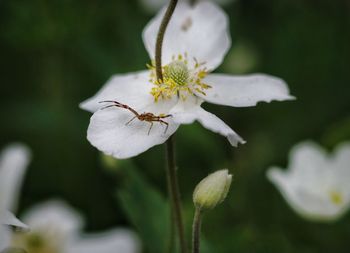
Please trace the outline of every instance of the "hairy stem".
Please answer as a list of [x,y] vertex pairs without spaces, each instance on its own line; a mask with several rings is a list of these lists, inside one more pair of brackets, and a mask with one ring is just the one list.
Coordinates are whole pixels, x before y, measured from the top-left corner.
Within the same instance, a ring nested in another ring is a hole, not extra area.
[[[181,208],[181,203],[176,169],[175,156],[174,141],[173,136],[169,138],[166,144],[167,148],[167,160],[168,164],[167,169],[167,176],[168,188],[170,196],[173,221],[176,225],[180,243],[181,253],[187,253],[187,249],[184,230]],[[161,23],[159,29],[156,42],[155,55],[155,59],[157,81],[163,82],[162,63],[162,50],[165,32],[176,7],[178,0],[170,0],[169,5],[165,13]],[[172,243],[170,240],[170,248]]]
[[159,81],[163,81],[162,64],[162,50],[164,37],[166,30],[167,27],[176,7],[178,0],[171,0],[163,18],[160,26],[159,29],[156,42],[155,57],[156,73],[158,82]]
[[[175,245],[176,229],[175,224],[175,220],[173,208],[173,203],[171,200],[170,207],[170,226],[169,237],[167,253],[173,253],[174,251]],[[168,195],[171,196],[171,193],[172,191],[170,186],[169,177],[167,177]]]
[[200,251],[200,241],[201,223],[201,218],[202,214],[200,210],[197,207],[196,209],[193,222],[192,239],[192,253],[199,253]]
[[181,253],[187,253],[187,249],[184,230],[182,214],[181,207],[181,201],[180,196],[177,175],[176,170],[175,155],[174,142],[174,138],[172,135],[168,140],[166,144],[167,149],[167,179],[169,187],[171,203],[172,213],[173,218],[176,225],[179,238]]

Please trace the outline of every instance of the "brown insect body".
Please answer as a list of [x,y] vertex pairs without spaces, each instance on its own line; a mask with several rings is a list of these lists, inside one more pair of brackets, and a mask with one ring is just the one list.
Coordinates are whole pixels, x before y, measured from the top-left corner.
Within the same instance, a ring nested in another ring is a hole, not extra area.
[[152,128],[154,122],[158,122],[161,124],[167,125],[166,126],[164,133],[166,133],[167,129],[168,129],[169,123],[161,119],[167,118],[173,116],[169,114],[167,115],[159,114],[161,115],[156,115],[152,113],[148,112],[143,112],[145,113],[140,114],[135,110],[129,106],[125,104],[120,103],[116,101],[110,100],[106,100],[108,101],[102,101],[99,103],[111,103],[113,104],[104,107],[101,109],[104,109],[112,107],[117,107],[126,109],[133,113],[135,116],[129,121],[125,124],[127,125],[129,124],[136,118],[141,121],[145,121],[150,123],[150,127],[148,131],[148,135],[149,135]]

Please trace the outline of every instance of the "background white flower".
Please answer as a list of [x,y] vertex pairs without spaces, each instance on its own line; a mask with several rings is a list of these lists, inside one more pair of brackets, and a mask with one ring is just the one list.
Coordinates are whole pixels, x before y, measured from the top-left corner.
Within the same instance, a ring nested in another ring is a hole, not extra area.
[[9,240],[10,232],[9,228],[4,225],[10,225],[22,228],[23,229],[27,229],[28,227],[16,218],[11,212],[15,212],[17,207],[17,202],[18,196],[23,178],[27,167],[30,161],[30,152],[28,148],[22,144],[16,143],[9,145],[1,152],[0,157],[0,250],[1,250],[8,246]]
[[349,209],[350,205],[350,143],[343,143],[337,147],[332,155],[328,154],[323,148],[312,142],[305,142],[297,145],[292,149],[289,158],[290,162],[288,170],[283,170],[273,167],[268,170],[267,175],[269,179],[280,191],[288,203],[298,214],[307,219],[315,221],[333,221],[339,218]]
[[[227,16],[216,4],[201,1],[193,7],[186,2],[179,2],[165,34],[162,55],[163,73],[164,79],[162,83],[158,83],[153,65],[149,66],[149,70],[122,75],[114,75],[95,96],[83,102],[80,107],[94,113],[91,118],[87,136],[92,145],[107,154],[120,159],[127,158],[140,154],[155,145],[163,143],[176,131],[179,125],[192,123],[196,121],[200,122],[205,128],[225,136],[233,146],[246,142],[218,117],[204,110],[200,105],[204,102],[208,102],[221,105],[240,107],[254,106],[259,102],[270,102],[274,100],[280,101],[294,99],[289,93],[288,87],[284,81],[278,78],[262,74],[256,74],[245,76],[234,76],[222,74],[209,74],[222,63],[223,59],[231,45],[231,40],[228,27],[230,23]],[[173,115],[165,120],[170,126],[164,133],[164,126],[155,121],[152,131],[147,135],[151,123],[136,119],[131,124],[125,125],[134,115],[128,110],[114,107],[102,110],[99,101],[114,100],[127,105],[131,107],[140,113],[149,112],[155,115]],[[158,30],[165,10],[163,9],[158,14],[146,27],[143,33],[143,40],[151,59],[155,59],[155,47]]]
[[84,223],[82,217],[65,203],[59,200],[53,200],[38,205],[34,207],[23,216],[23,220],[30,226],[31,230],[29,233],[17,233],[12,236],[12,248],[21,248],[25,250],[29,253],[42,253],[46,252],[59,253],[109,253],[113,252],[128,253],[135,253],[140,252],[140,244],[134,233],[126,229],[115,229],[104,232],[84,235],[81,231]]
[[[167,0],[139,0],[142,5],[146,11],[150,13],[154,13],[160,9],[167,4],[168,4],[169,1]],[[212,1],[219,4],[224,5],[228,4],[237,0],[206,0],[208,1]],[[188,2],[190,0],[178,0],[181,1],[186,1]],[[199,1],[207,1],[205,0],[196,0]]]

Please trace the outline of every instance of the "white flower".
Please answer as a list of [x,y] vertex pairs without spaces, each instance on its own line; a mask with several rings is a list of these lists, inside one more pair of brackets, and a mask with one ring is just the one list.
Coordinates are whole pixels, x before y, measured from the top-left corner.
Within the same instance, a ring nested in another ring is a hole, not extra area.
[[21,248],[25,250],[29,253],[50,252],[55,253],[107,253],[115,252],[126,253],[135,253],[139,252],[139,242],[133,233],[126,229],[114,229],[106,232],[93,234],[84,235],[80,232],[83,226],[83,221],[82,217],[63,202],[58,200],[54,200],[41,204],[33,208],[24,215],[23,220],[30,226],[31,230],[29,233],[17,233],[12,236],[12,248]]
[[[154,13],[160,9],[169,2],[167,1],[169,0],[140,0],[140,2],[148,13]],[[210,0],[208,1],[212,1],[222,5],[225,5],[229,3],[236,1],[234,0]],[[178,0],[181,1],[185,1],[190,2],[187,0]],[[206,1],[204,0],[197,0],[198,2],[201,1]]]
[[0,155],[0,251],[8,246],[9,240],[10,232],[9,228],[4,225],[10,225],[18,227],[23,229],[27,229],[27,226],[17,219],[10,211],[15,212],[17,204],[16,202],[19,192],[22,180],[25,172],[30,160],[30,152],[28,148],[21,144],[10,144]]
[[[200,105],[204,102],[208,102],[221,105],[240,107],[254,106],[259,102],[281,101],[293,99],[284,81],[278,78],[262,74],[256,74],[245,76],[234,76],[222,74],[209,74],[220,65],[231,44],[230,34],[228,28],[228,18],[222,10],[211,2],[200,2],[193,7],[186,2],[180,2],[177,7],[165,34],[162,58],[164,82],[160,84],[156,78],[154,64],[149,65],[149,70],[113,76],[95,96],[83,102],[80,107],[93,113],[88,130],[87,137],[91,144],[107,154],[120,159],[135,156],[155,145],[163,143],[176,131],[180,124],[189,124],[197,120],[206,128],[227,137],[230,143],[235,146],[239,143],[244,143],[243,139],[221,120],[216,116],[204,110]],[[155,46],[158,29],[165,10],[163,9],[146,27],[143,33],[143,40],[151,59],[155,58]],[[128,124],[135,114],[129,109],[120,108],[115,106],[100,110],[104,104],[98,102],[112,100],[128,106],[135,110],[138,114],[150,113],[154,116],[162,116],[163,123],[155,121],[147,122],[137,118]]]
[[[115,229],[102,233],[87,235],[82,235],[80,230],[83,225],[82,219],[79,215],[69,208],[62,201],[52,201],[38,206],[30,210],[23,218],[24,223],[21,222],[9,211],[15,212],[23,177],[30,160],[30,152],[28,148],[21,144],[11,144],[0,155],[0,252],[9,247],[25,249],[29,253],[42,253],[46,252],[57,253],[106,253],[115,252],[117,248],[119,253],[135,253],[139,252],[139,244],[134,234],[125,229]],[[25,230],[24,232],[13,233],[7,225],[15,226]],[[25,223],[29,225],[30,231],[28,227]]]
[[290,153],[290,164],[288,170],[281,170],[278,168],[273,168],[269,169],[267,175],[270,181],[275,184],[288,203],[298,214],[307,219],[315,221],[333,221],[339,218],[347,211],[350,206],[350,143],[345,143],[338,146],[332,155],[327,154],[326,151],[314,143],[310,142],[305,142],[295,146]]

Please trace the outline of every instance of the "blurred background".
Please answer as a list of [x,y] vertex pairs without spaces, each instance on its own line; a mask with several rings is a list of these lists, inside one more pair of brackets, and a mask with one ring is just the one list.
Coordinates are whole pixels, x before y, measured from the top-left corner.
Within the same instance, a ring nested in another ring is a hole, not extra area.
[[[233,45],[223,64],[217,71],[235,74],[261,72],[278,76],[286,80],[297,101],[264,103],[252,108],[228,108],[211,105],[203,106],[220,117],[246,140],[247,144],[233,149],[225,138],[206,130],[198,124],[181,127],[176,136],[180,184],[189,235],[193,212],[192,193],[196,184],[209,173],[217,169],[228,168],[234,175],[234,181],[227,201],[205,217],[203,235],[209,252],[231,253],[260,252],[309,252],[348,252],[348,242],[350,231],[350,213],[336,223],[324,224],[305,221],[291,210],[275,187],[266,178],[266,169],[272,165],[287,167],[289,149],[298,142],[312,139],[330,150],[339,143],[350,139],[350,2],[346,0],[329,1],[325,0],[237,0],[225,3],[223,7],[230,17]],[[0,0],[0,105],[1,109],[0,148],[13,141],[25,142],[32,150],[33,156],[22,190],[19,215],[34,204],[55,197],[65,199],[86,217],[88,231],[100,231],[117,226],[130,227],[137,231],[144,242],[144,252],[161,253],[161,249],[152,249],[154,242],[166,240],[164,233],[167,218],[165,214],[167,210],[166,197],[164,147],[158,146],[129,161],[116,161],[102,156],[85,138],[91,113],[80,110],[77,104],[96,93],[111,75],[144,69],[149,60],[141,39],[141,32],[154,13],[145,0],[103,0],[49,0]]]

